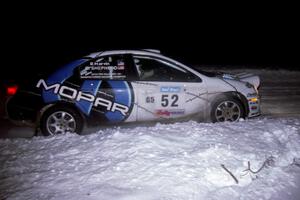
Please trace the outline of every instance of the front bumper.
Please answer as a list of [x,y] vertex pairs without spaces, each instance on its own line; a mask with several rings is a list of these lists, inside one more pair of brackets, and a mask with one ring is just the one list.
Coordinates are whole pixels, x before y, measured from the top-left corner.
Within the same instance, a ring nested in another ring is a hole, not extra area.
[[247,98],[248,104],[248,112],[249,110],[248,114],[248,118],[249,118],[253,117],[258,116],[261,114],[260,101],[260,97],[258,96],[254,96],[256,97],[249,97]]

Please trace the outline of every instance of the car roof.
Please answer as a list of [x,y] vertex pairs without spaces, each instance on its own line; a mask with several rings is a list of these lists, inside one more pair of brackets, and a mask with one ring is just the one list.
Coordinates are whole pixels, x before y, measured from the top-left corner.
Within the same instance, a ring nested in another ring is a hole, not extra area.
[[171,58],[165,56],[161,54],[159,50],[151,49],[144,49],[140,50],[114,50],[104,51],[92,53],[85,57],[92,58],[97,58],[97,57],[110,55],[125,54],[141,55],[148,56],[152,56],[166,60],[177,64],[178,65],[183,66],[181,67],[187,68],[187,66]]
[[87,57],[92,58],[96,58],[100,56],[110,55],[121,54],[136,54],[154,56],[161,56],[160,50],[152,49],[143,49],[139,50],[115,50],[103,51],[92,53],[86,56]]
[[130,54],[137,55],[152,56],[158,58],[160,58],[164,60],[169,61],[178,65],[185,69],[188,69],[188,71],[192,71],[194,73],[199,74],[202,79],[203,77],[203,75],[192,68],[178,61],[171,58],[165,56],[161,54],[159,50],[153,49],[143,49],[139,50],[115,50],[103,51],[92,53],[85,57],[93,59],[101,56],[115,55],[122,54]]

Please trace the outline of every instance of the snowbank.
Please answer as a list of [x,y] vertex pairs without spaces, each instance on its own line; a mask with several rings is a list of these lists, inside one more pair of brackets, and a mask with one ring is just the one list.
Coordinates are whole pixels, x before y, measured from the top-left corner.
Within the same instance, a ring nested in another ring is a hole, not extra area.
[[[300,172],[299,162],[300,154],[300,119],[295,118],[283,119],[264,119],[245,120],[237,123],[222,123],[216,124],[191,122],[127,128],[113,128],[102,130],[97,133],[81,136],[70,134],[49,137],[37,137],[30,139],[10,139],[0,140],[0,199],[125,199],[199,199],[211,200],[220,199],[276,199],[282,191],[288,196],[296,185]],[[253,172],[264,166],[259,172],[255,174],[244,170],[248,169],[248,161]]]

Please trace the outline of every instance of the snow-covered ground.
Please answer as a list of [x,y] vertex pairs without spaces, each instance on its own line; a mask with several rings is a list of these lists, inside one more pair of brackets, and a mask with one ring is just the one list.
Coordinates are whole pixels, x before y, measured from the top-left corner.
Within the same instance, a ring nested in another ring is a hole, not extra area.
[[169,200],[178,199],[216,200],[220,199],[242,199],[246,200],[255,199],[300,199],[300,73],[285,71],[247,70],[260,75],[262,80],[262,107],[263,115],[257,118],[233,123],[198,123],[191,121],[183,123],[117,127],[107,128],[83,136],[68,134],[49,137],[36,137],[28,139],[17,138],[13,139],[0,139],[0,199],[118,199],[122,200],[133,199]]
[[[0,140],[0,199],[165,199],[254,199],[275,199],[280,195],[296,199],[288,194],[298,183],[296,179],[300,172],[300,119],[270,119],[265,118],[242,121],[237,123],[222,123],[216,124],[191,122],[171,124],[158,124],[154,126],[147,126],[131,128],[109,128],[96,133],[82,136],[71,134],[62,135],[51,137],[37,137],[30,139],[13,139]],[[251,170],[255,171],[264,166],[257,174],[247,171],[249,161]]]

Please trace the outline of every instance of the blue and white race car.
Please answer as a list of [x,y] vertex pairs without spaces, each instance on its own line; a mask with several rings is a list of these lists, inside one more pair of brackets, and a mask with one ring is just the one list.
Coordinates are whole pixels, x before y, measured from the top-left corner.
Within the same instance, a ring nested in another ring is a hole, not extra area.
[[192,68],[165,56],[156,50],[115,50],[94,53],[73,62],[59,69],[47,76],[18,86],[18,90],[7,102],[6,108],[9,118],[14,121],[29,122],[37,127],[45,135],[61,134],[67,132],[75,132],[80,134],[86,126],[113,124],[124,122],[137,122],[186,119],[209,120],[213,122],[237,121],[241,118],[252,117],[260,115],[260,103],[258,89],[260,82],[259,77],[251,74],[240,74],[234,75],[206,72]]

